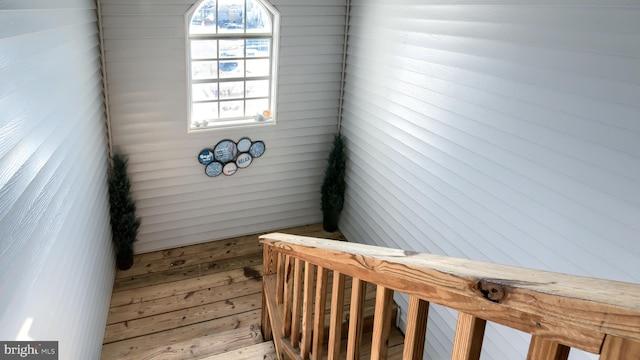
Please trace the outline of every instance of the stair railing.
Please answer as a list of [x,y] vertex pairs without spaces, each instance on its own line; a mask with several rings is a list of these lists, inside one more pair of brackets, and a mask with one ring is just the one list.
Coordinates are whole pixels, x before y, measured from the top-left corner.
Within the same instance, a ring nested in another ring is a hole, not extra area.
[[[352,277],[351,299],[346,350],[346,360],[359,359],[365,283],[377,284],[370,359],[385,359],[387,355],[387,342],[392,321],[391,312],[394,291],[409,295],[403,359],[422,359],[429,304],[434,303],[459,311],[453,346],[452,360],[479,360],[486,322],[494,322],[532,335],[526,360],[566,360],[571,347],[599,355],[601,360],[640,360],[640,285],[515,267],[331,240],[274,233],[259,237],[264,248],[263,306],[262,329],[265,339],[273,339],[279,359],[340,359],[345,278]],[[325,307],[329,270],[333,272],[329,322],[328,345],[324,347]]]

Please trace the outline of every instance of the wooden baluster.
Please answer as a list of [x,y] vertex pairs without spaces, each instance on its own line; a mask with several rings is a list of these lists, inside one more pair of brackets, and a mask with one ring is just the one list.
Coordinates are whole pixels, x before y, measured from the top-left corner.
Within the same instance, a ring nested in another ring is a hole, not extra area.
[[355,360],[360,358],[360,349],[363,327],[363,312],[366,289],[366,282],[359,279],[353,278],[350,311],[349,330],[347,348],[347,360]]
[[314,320],[314,324],[315,330],[313,334],[313,359],[318,360],[322,359],[323,352],[324,330],[325,310],[327,290],[328,274],[328,269],[318,266],[317,275],[315,299]]
[[268,275],[275,274],[277,271],[278,261],[280,253],[276,252],[273,246],[263,245],[263,275]]
[[375,360],[382,360],[387,358],[388,344],[388,340],[392,318],[392,314],[393,290],[378,285],[376,292],[376,300],[374,316],[374,324],[370,359]]
[[479,360],[480,356],[486,323],[486,321],[484,320],[462,312],[459,313],[452,354],[452,360]]
[[531,339],[530,345],[527,357],[527,360],[567,360],[569,355],[570,348],[554,341],[540,336],[533,335]]
[[636,360],[640,359],[640,342],[622,338],[606,334],[600,357],[600,360]]
[[304,275],[304,290],[303,305],[302,328],[302,341],[300,349],[302,359],[308,359],[311,349],[313,324],[312,322],[313,310],[314,280],[315,266],[309,262],[305,262]]
[[403,360],[419,360],[423,359],[429,307],[429,302],[423,300],[412,295],[410,298],[408,310],[406,332],[404,344],[403,355]]
[[280,253],[277,253],[277,267],[276,290],[276,304],[283,304],[284,288],[285,269],[284,264],[284,254]]
[[303,261],[296,258],[295,260],[293,286],[293,302],[292,315],[291,338],[291,343],[293,347],[298,347],[300,339],[300,317],[302,304],[301,299],[302,275],[302,267]]
[[289,337],[291,333],[292,319],[292,299],[294,295],[293,290],[292,268],[292,264],[293,259],[289,255],[283,257],[284,280],[283,312],[282,327],[282,333],[283,337]]
[[[277,274],[277,271],[279,255],[272,246],[263,246],[263,276],[274,274]],[[261,325],[261,330],[265,341],[273,340],[273,335],[271,327],[271,320],[267,308],[267,302],[266,293],[263,288],[262,300]]]
[[328,345],[328,360],[338,360],[340,357],[341,344],[342,328],[342,321],[345,291],[345,275],[334,270],[333,275],[331,306],[330,327]]
[[[273,340],[273,334],[271,326],[272,326],[268,311],[267,298],[263,289],[262,301],[261,322],[261,331],[263,335],[264,340],[267,341]],[[265,286],[263,282],[263,287]]]

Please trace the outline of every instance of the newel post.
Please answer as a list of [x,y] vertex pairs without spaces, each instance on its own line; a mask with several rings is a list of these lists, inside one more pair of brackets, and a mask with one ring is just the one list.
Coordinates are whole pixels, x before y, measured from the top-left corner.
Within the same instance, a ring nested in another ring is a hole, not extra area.
[[[261,322],[261,329],[265,342],[273,339],[271,324],[266,297],[265,283],[263,279],[262,303]],[[277,269],[277,254],[270,245],[263,245],[263,276],[275,274]]]

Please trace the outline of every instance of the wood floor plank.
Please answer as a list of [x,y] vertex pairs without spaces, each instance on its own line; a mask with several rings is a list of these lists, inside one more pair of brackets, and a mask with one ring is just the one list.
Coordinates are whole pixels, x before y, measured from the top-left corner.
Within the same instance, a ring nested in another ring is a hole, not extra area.
[[168,360],[199,359],[214,354],[219,354],[262,342],[262,337],[258,325],[235,329],[200,337],[190,339],[168,345],[158,343],[155,347],[135,353],[130,356],[121,357],[120,360]]
[[259,278],[248,280],[235,282],[223,287],[212,287],[196,291],[192,291],[187,293],[120,306],[110,308],[107,321],[107,325],[134,319],[155,315],[206,304],[251,294],[261,293],[262,289],[262,284]]
[[205,357],[200,360],[227,360],[231,359],[236,360],[253,360],[257,359],[266,360],[276,360],[277,358],[274,345],[272,341],[262,343],[249,346],[225,353]]
[[260,278],[262,269],[262,265],[255,265],[250,267],[211,274],[195,278],[189,279],[189,281],[177,281],[123,291],[113,292],[111,300],[111,307],[119,306],[152,300],[182,294],[187,294],[193,291],[197,291],[214,287],[221,286],[248,279]]
[[230,330],[248,328],[255,326],[259,329],[260,315],[260,310],[252,311],[204,322],[135,338],[128,339],[103,345],[101,360],[130,359],[144,359],[140,354],[147,353],[151,350],[157,348],[159,344],[163,346],[168,346],[203,337],[213,337],[217,334]]
[[117,323],[106,326],[104,341],[105,344],[112,342],[145,335],[193,324],[253,310],[261,308],[261,303],[262,299],[261,294],[257,293],[240,297],[189,308],[182,309],[175,311]]
[[[397,327],[393,326],[390,331],[388,342],[388,348],[387,359],[391,360],[402,359],[404,336],[400,330]],[[361,346],[360,360],[369,360],[371,356],[372,332],[370,331],[365,331],[362,337]],[[346,359],[346,351],[347,345],[344,340],[341,344],[341,352],[339,358],[341,360]],[[328,356],[323,353],[322,359],[326,360]]]
[[249,244],[258,241],[257,238],[260,234],[251,234],[249,235],[241,236],[232,238],[185,246],[152,252],[137,254],[134,257],[134,264],[131,269],[124,271],[119,271],[120,274],[124,276],[136,267],[141,268],[145,268],[146,264],[165,259],[174,259],[202,252],[213,252],[217,251],[222,247],[233,247],[239,245]]
[[262,253],[252,253],[248,255],[215,261],[208,263],[198,264],[176,269],[172,269],[160,272],[145,274],[125,278],[115,279],[113,292],[116,292],[177,281],[190,279],[233,269],[248,267],[262,264]]
[[116,278],[128,276],[134,268],[145,268],[147,264],[158,260],[176,258],[200,252],[216,251],[222,245],[231,247],[256,241],[260,235],[273,232],[282,232],[306,236],[319,237],[344,241],[344,236],[339,232],[330,233],[323,230],[322,224],[311,224],[291,228],[275,229],[271,231],[241,236],[223,240],[212,241],[207,243],[191,245],[140,254],[136,254],[134,260],[134,266],[130,269],[126,271],[117,271]]
[[256,253],[262,253],[262,244],[259,243],[257,236],[251,236],[225,241],[217,241],[198,247],[192,247],[193,250],[185,249],[171,257],[164,257],[144,262],[138,261],[131,269],[124,271],[118,271],[116,274],[116,279],[126,278],[130,277],[186,267],[194,265],[213,262],[235,257]]

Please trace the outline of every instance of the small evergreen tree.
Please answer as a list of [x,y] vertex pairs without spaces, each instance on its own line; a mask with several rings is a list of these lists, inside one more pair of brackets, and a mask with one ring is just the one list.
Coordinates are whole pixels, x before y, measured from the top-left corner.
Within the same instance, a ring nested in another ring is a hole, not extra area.
[[327,166],[325,170],[323,183],[321,187],[321,209],[323,213],[323,228],[327,231],[332,232],[337,230],[338,224],[339,216],[344,204],[345,182],[345,173],[346,155],[344,149],[343,137],[338,132],[334,137],[331,150],[327,160]]
[[125,270],[131,267],[133,262],[133,244],[137,239],[137,235],[140,224],[140,220],[136,215],[136,206],[130,191],[131,185],[127,173],[127,159],[120,154],[115,153],[112,158],[112,165],[109,172],[109,177],[110,212],[111,218],[112,236],[117,252],[117,265],[121,270]]

